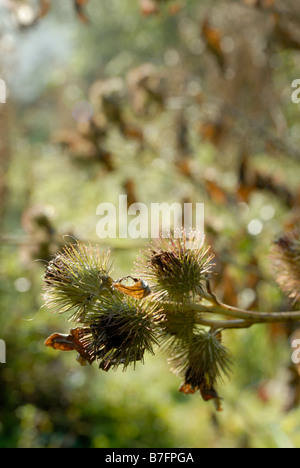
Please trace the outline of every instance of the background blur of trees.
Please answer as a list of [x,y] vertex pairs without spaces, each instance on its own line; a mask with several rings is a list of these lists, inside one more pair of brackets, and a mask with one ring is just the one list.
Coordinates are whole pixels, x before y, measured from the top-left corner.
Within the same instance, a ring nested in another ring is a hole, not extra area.
[[[128,202],[205,202],[205,230],[216,256],[218,274],[215,281],[219,297],[232,305],[259,310],[290,310],[291,306],[281,294],[273,279],[269,258],[270,249],[277,236],[300,225],[299,167],[300,163],[300,104],[292,103],[292,82],[300,77],[300,10],[298,0],[103,0],[64,2],[0,0],[0,77],[6,81],[9,92],[7,103],[0,106],[0,336],[7,344],[7,365],[0,365],[0,447],[300,447],[300,384],[297,369],[291,365],[290,337],[294,330],[284,326],[256,326],[249,330],[231,331],[226,338],[235,357],[232,380],[223,384],[224,412],[216,414],[214,408],[196,395],[184,396],[177,391],[180,382],[170,372],[163,356],[150,356],[135,370],[104,373],[95,366],[80,368],[72,353],[58,353],[44,346],[45,338],[52,333],[69,329],[64,317],[51,315],[42,305],[41,280],[46,262],[72,237],[101,244],[96,235],[96,208],[100,202],[118,203],[119,194],[128,194]],[[113,250],[115,278],[129,273],[143,241],[116,240],[105,243]]]

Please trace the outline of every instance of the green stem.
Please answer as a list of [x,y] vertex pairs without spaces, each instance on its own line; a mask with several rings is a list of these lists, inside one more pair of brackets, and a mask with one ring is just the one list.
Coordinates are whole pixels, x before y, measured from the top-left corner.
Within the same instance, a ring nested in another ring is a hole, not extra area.
[[218,330],[227,329],[235,329],[248,328],[255,324],[254,322],[248,322],[244,320],[239,319],[233,320],[214,320],[199,318],[195,321],[199,325],[210,327],[210,330],[212,333]]
[[[244,320],[245,322],[258,323],[270,323],[279,322],[284,323],[289,322],[300,321],[300,311],[274,312],[264,312],[250,311],[230,306],[226,304],[220,303],[216,304],[213,300],[214,304],[210,306],[198,303],[181,304],[180,309],[186,312],[193,311],[201,313],[218,315]],[[174,311],[178,308],[178,304],[170,302],[163,302],[161,305],[165,310]]]

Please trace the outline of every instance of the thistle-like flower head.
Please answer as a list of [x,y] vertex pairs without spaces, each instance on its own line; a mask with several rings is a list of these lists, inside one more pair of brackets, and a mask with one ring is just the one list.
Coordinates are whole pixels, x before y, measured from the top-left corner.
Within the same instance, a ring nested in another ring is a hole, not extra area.
[[216,382],[224,375],[229,375],[231,363],[231,358],[228,351],[221,343],[221,334],[216,334],[208,333],[203,330],[194,333],[190,343],[180,342],[177,351],[175,346],[170,361],[174,364],[172,370],[177,374],[184,376],[184,381],[179,390],[185,394],[194,393],[199,390],[202,397],[205,401],[213,399],[220,410],[220,399],[215,389]]
[[136,272],[144,279],[145,279],[158,299],[170,300],[180,303],[202,296],[206,279],[208,278],[212,271],[212,260],[214,256],[210,253],[210,247],[205,246],[203,236],[201,240],[196,236],[197,242],[191,241],[191,237],[186,235],[184,230],[179,233],[175,233],[169,238],[160,237],[159,239],[154,239],[141,254],[136,263]]
[[160,311],[155,305],[149,305],[147,300],[140,301],[131,297],[115,292],[109,297],[103,297],[101,301],[85,315],[84,321],[89,327],[85,333],[85,348],[87,353],[94,355],[99,362],[102,369],[108,370],[112,367],[117,368],[120,364],[126,369],[131,362],[135,365],[137,361],[143,361],[145,351],[149,352],[153,354],[153,347],[157,344],[156,329],[162,318]]
[[88,244],[78,243],[75,245],[66,246],[48,265],[44,277],[44,300],[47,307],[53,310],[61,313],[68,312],[72,312],[71,318],[80,321],[85,315],[88,305],[98,300],[101,296],[109,294],[112,284],[112,280],[110,276],[112,269],[110,261],[110,252],[104,252],[97,248]]

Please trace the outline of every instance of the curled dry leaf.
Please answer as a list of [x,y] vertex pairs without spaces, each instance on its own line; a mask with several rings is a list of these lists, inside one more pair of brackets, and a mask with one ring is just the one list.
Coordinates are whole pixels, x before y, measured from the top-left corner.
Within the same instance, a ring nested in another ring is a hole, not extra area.
[[86,361],[91,364],[95,359],[95,357],[86,351],[84,345],[81,341],[81,336],[85,329],[79,328],[71,329],[69,335],[65,334],[55,333],[48,337],[45,342],[45,346],[62,351],[72,351],[76,350],[79,354],[80,357],[79,362],[84,365]]
[[133,297],[137,299],[142,299],[146,297],[150,294],[151,294],[151,290],[148,284],[144,281],[140,279],[130,277],[134,282],[135,284],[131,286],[127,286],[122,284],[122,281],[127,278],[127,277],[120,280],[120,281],[113,284],[114,288],[123,293],[129,296]]

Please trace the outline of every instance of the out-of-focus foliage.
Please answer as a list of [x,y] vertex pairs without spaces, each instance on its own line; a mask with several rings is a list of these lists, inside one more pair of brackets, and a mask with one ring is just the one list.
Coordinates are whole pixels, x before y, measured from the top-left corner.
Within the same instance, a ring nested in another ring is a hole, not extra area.
[[[96,207],[101,202],[118,203],[119,193],[128,194],[128,202],[205,202],[206,235],[216,255],[218,274],[215,281],[219,297],[230,304],[260,310],[283,310],[291,307],[274,282],[269,259],[270,247],[277,235],[295,228],[299,222],[299,106],[291,101],[292,81],[299,78],[300,20],[297,2],[290,0],[222,0],[210,1],[106,0],[43,2],[3,0],[0,5],[0,76],[7,82],[9,93],[7,105],[0,105],[0,257],[0,337],[7,343],[7,365],[0,364],[0,447],[300,447],[298,370],[291,364],[291,352],[288,340],[294,330],[287,326],[257,326],[250,330],[230,331],[226,338],[236,359],[231,382],[224,385],[224,413],[215,415],[213,408],[194,396],[185,396],[176,391],[177,381],[167,370],[166,360],[148,357],[145,366],[137,365],[135,371],[104,373],[95,368],[82,368],[67,354],[62,355],[44,346],[45,337],[57,331],[68,330],[68,324],[42,307],[41,280],[45,265],[68,239],[64,235],[99,243],[96,233]],[[116,278],[126,274],[143,241],[106,240],[114,252]]]

